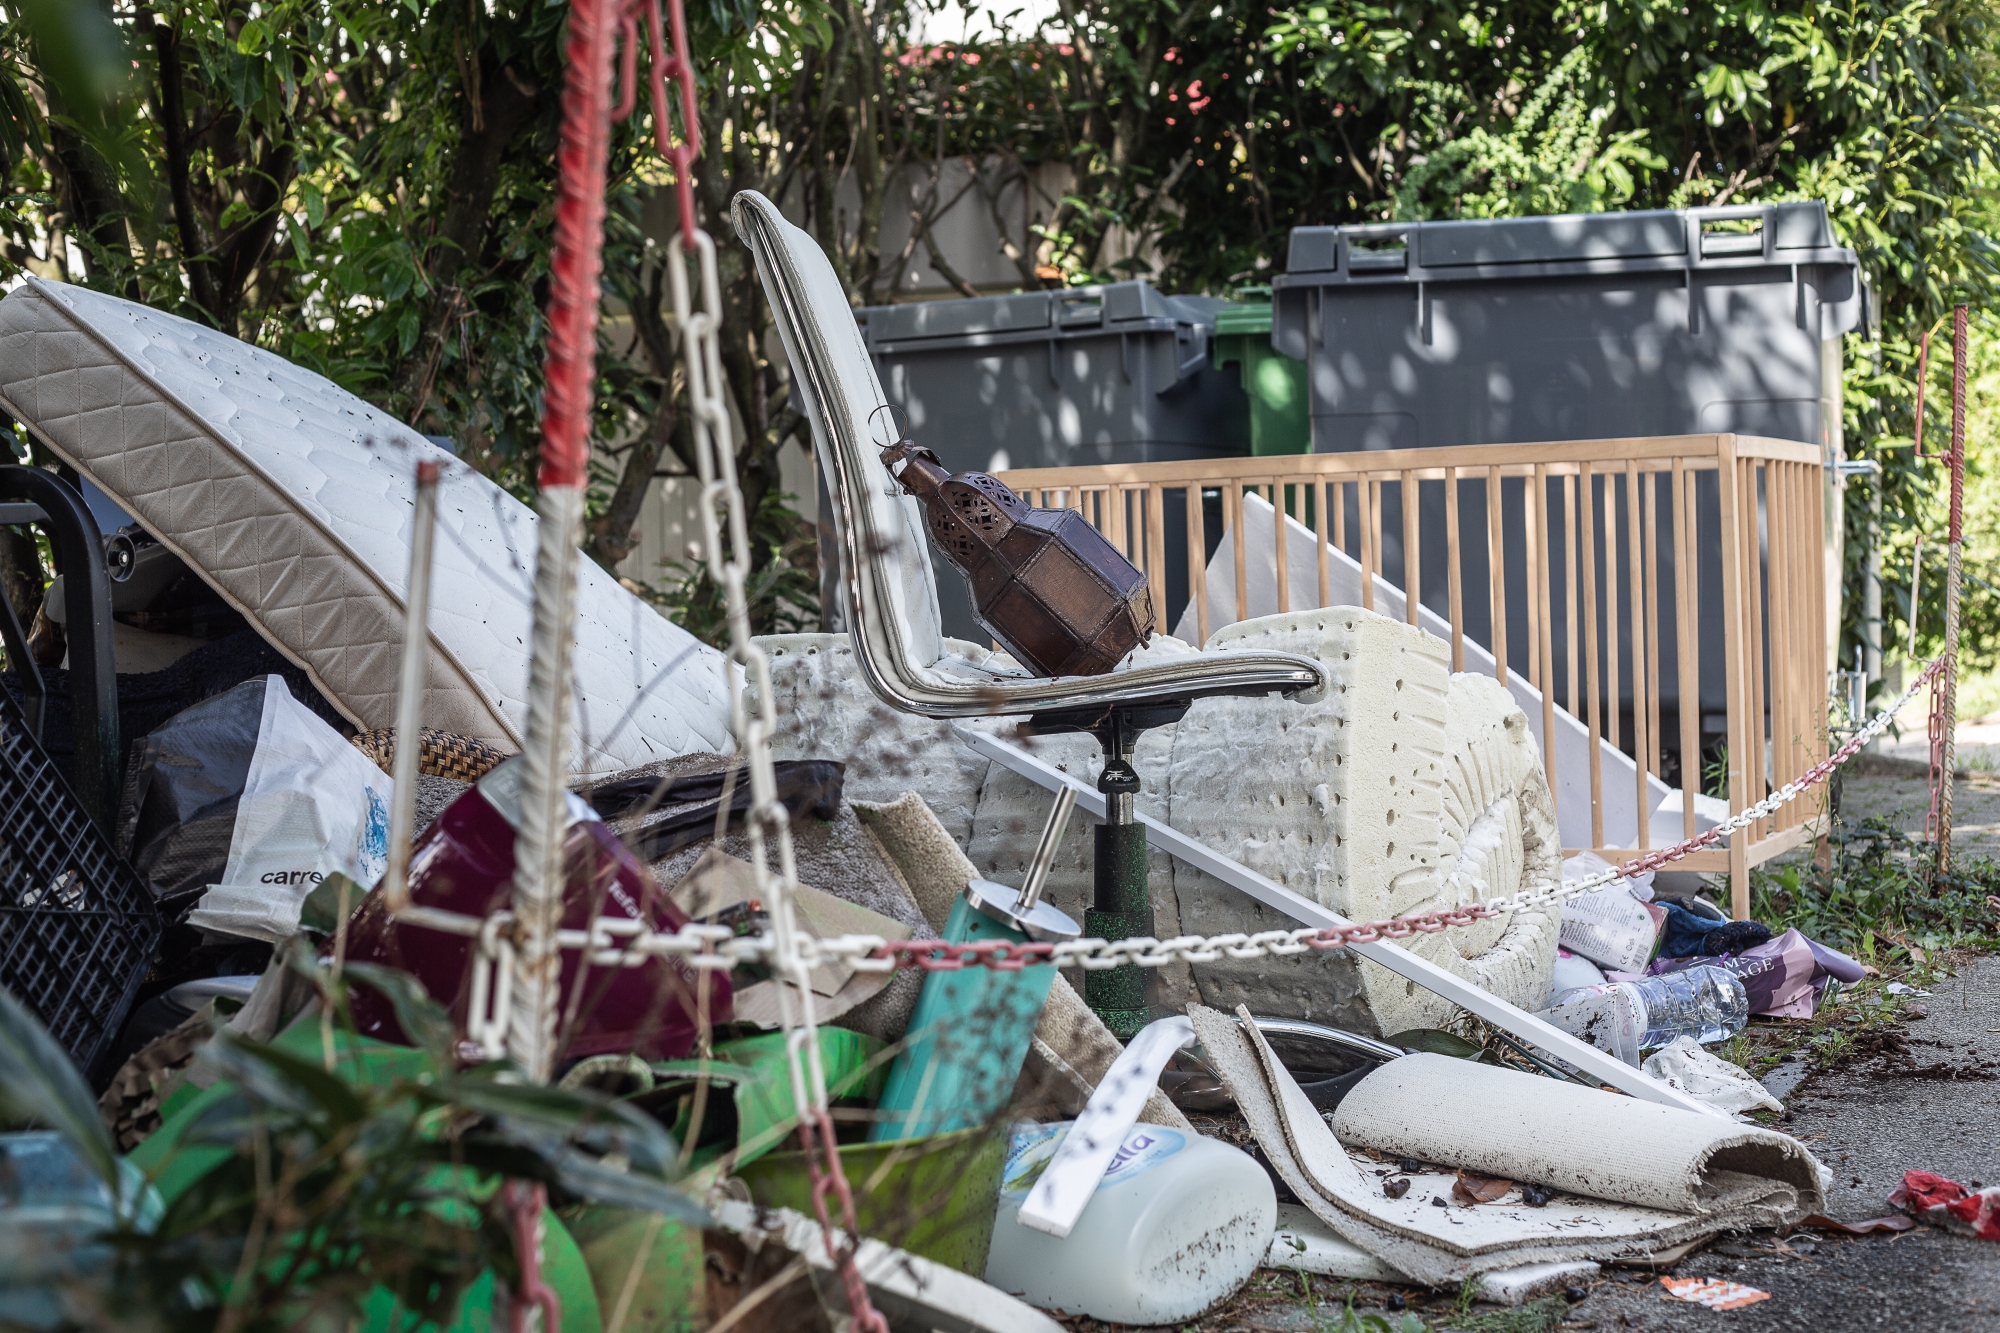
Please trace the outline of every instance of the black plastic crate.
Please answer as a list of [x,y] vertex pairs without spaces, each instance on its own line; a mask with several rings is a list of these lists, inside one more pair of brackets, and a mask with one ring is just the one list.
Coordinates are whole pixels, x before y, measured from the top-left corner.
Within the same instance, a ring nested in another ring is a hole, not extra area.
[[161,936],[162,921],[146,885],[96,826],[26,724],[14,701],[0,690],[0,984],[35,1013],[88,1077],[98,1079],[112,1071],[97,1068],[111,1053]]

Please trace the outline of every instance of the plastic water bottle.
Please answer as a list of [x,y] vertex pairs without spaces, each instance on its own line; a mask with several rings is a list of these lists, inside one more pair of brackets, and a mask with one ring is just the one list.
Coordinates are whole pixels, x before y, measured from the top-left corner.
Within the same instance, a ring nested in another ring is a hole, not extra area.
[[1749,1014],[1749,999],[1741,980],[1729,970],[1712,965],[1702,965],[1629,983],[1645,1006],[1645,1029],[1639,1044],[1646,1049],[1665,1045],[1687,1034],[1701,1043],[1719,1042],[1744,1030]]

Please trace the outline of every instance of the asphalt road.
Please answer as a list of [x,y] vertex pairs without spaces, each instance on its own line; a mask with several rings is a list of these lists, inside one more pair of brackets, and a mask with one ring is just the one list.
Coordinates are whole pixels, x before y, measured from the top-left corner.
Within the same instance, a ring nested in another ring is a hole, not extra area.
[[[1927,1169],[1963,1182],[2000,1183],[2000,1036],[2000,957],[1978,958],[1933,990],[1926,1017],[1904,1028],[1908,1059],[1893,1050],[1831,1073],[1809,1077],[1790,1099],[1791,1122],[1786,1127],[1837,1173],[1829,1201],[1831,1215],[1848,1222],[1889,1214],[1887,1198],[1907,1169]],[[1620,1273],[1594,1285],[1563,1328],[1748,1333],[1809,1329],[1819,1333],[1873,1330],[2000,1330],[2000,1245],[1922,1227],[1900,1235],[1852,1239],[1800,1231],[1782,1244],[1766,1233],[1713,1246],[1673,1269],[1677,1276],[1718,1277],[1770,1291],[1772,1299],[1725,1313],[1668,1298],[1654,1274]]]
[[[1974,768],[1954,783],[1953,847],[1956,855],[2000,859],[2000,773]],[[1842,812],[1851,819],[1880,814],[1891,818],[1908,833],[1923,834],[1927,820],[1929,801],[1928,783],[1923,780],[1888,776],[1849,776],[1845,781]]]

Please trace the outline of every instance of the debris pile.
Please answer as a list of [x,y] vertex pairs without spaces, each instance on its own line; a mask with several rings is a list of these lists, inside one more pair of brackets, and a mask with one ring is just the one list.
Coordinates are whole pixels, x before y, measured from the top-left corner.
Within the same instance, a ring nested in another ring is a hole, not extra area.
[[[927,565],[848,570],[882,595],[887,625],[753,642],[734,581],[728,657],[664,621],[590,564],[565,588],[582,484],[546,482],[539,515],[463,468],[440,503],[441,451],[319,377],[211,332],[108,296],[31,278],[0,304],[0,349],[39,340],[91,374],[54,377],[0,354],[0,389],[46,446],[132,521],[119,534],[160,580],[195,578],[292,666],[189,701],[133,737],[116,827],[91,825],[11,698],[0,701],[0,767],[75,846],[9,870],[12,909],[87,924],[130,913],[123,949],[9,960],[0,1002],[0,1111],[43,1128],[0,1139],[0,1241],[1,1317],[36,1329],[89,1320],[97,1282],[286,1317],[337,1270],[347,1313],[371,1327],[523,1324],[532,1305],[547,1329],[939,1328],[1054,1333],[1054,1313],[1143,1325],[1199,1318],[1266,1265],[1528,1299],[1615,1262],[1672,1254],[1724,1232],[1814,1223],[1827,1173],[1799,1141],[1735,1117],[1776,1103],[1704,1049],[1759,1014],[1807,1014],[1828,985],[1861,975],[1853,959],[1636,880],[1570,901],[1505,899],[1598,867],[1562,857],[1548,774],[1518,688],[1451,670],[1442,638],[1358,607],[1288,610],[1230,625],[1200,648],[1142,633],[1153,613],[1146,578],[1084,520],[969,481],[933,482],[932,532],[965,537],[1057,524],[1074,568],[1030,575],[966,555],[975,578],[1003,572],[1072,619],[1035,641],[1050,663],[1093,670],[1064,708],[982,709],[966,733],[899,711],[858,647],[871,635],[939,638]],[[703,383],[717,312],[693,319],[687,272],[673,268],[698,448],[734,458]],[[1898,1205],[1982,1229],[1991,1195],[1912,1172]],[[873,375],[849,339],[787,347],[836,391]],[[1035,673],[964,643],[953,660],[995,696]],[[883,470],[922,450],[858,465],[871,504],[902,516]],[[1006,733],[1056,786],[975,748]],[[1465,1009],[1495,1030],[1486,1047],[1439,1029]],[[1083,777],[1098,779],[1096,827],[1070,817]],[[852,428],[881,397],[812,407]],[[1730,1309],[1761,1294],[1692,1288],[1680,1295]],[[704,455],[723,508],[742,502],[727,469]],[[587,342],[551,341],[587,386]],[[1080,922],[1116,920],[1118,940],[1082,940]],[[1120,674],[1180,688],[1118,695]],[[995,620],[1014,585],[977,602]],[[1117,596],[1076,594],[1085,572]]]

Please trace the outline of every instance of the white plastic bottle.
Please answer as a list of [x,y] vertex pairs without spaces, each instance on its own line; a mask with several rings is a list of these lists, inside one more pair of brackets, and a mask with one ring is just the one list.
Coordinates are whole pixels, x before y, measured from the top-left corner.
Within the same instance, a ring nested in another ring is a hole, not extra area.
[[1149,1325],[1193,1318],[1236,1290],[1265,1258],[1275,1227],[1277,1200],[1269,1177],[1245,1152],[1216,1140],[1161,1126],[1135,1124],[1068,1237],[1060,1239],[1018,1223],[1019,1209],[1072,1122],[1017,1125],[1009,1150],[985,1281],[1038,1307],[1115,1323]]
[[1618,982],[1569,990],[1537,1016],[1637,1067],[1643,1050],[1668,1044],[1681,1035],[1689,1035],[1704,1043],[1723,1040],[1744,1029],[1749,1012],[1749,1000],[1741,981],[1726,967],[1701,965],[1632,982]]

